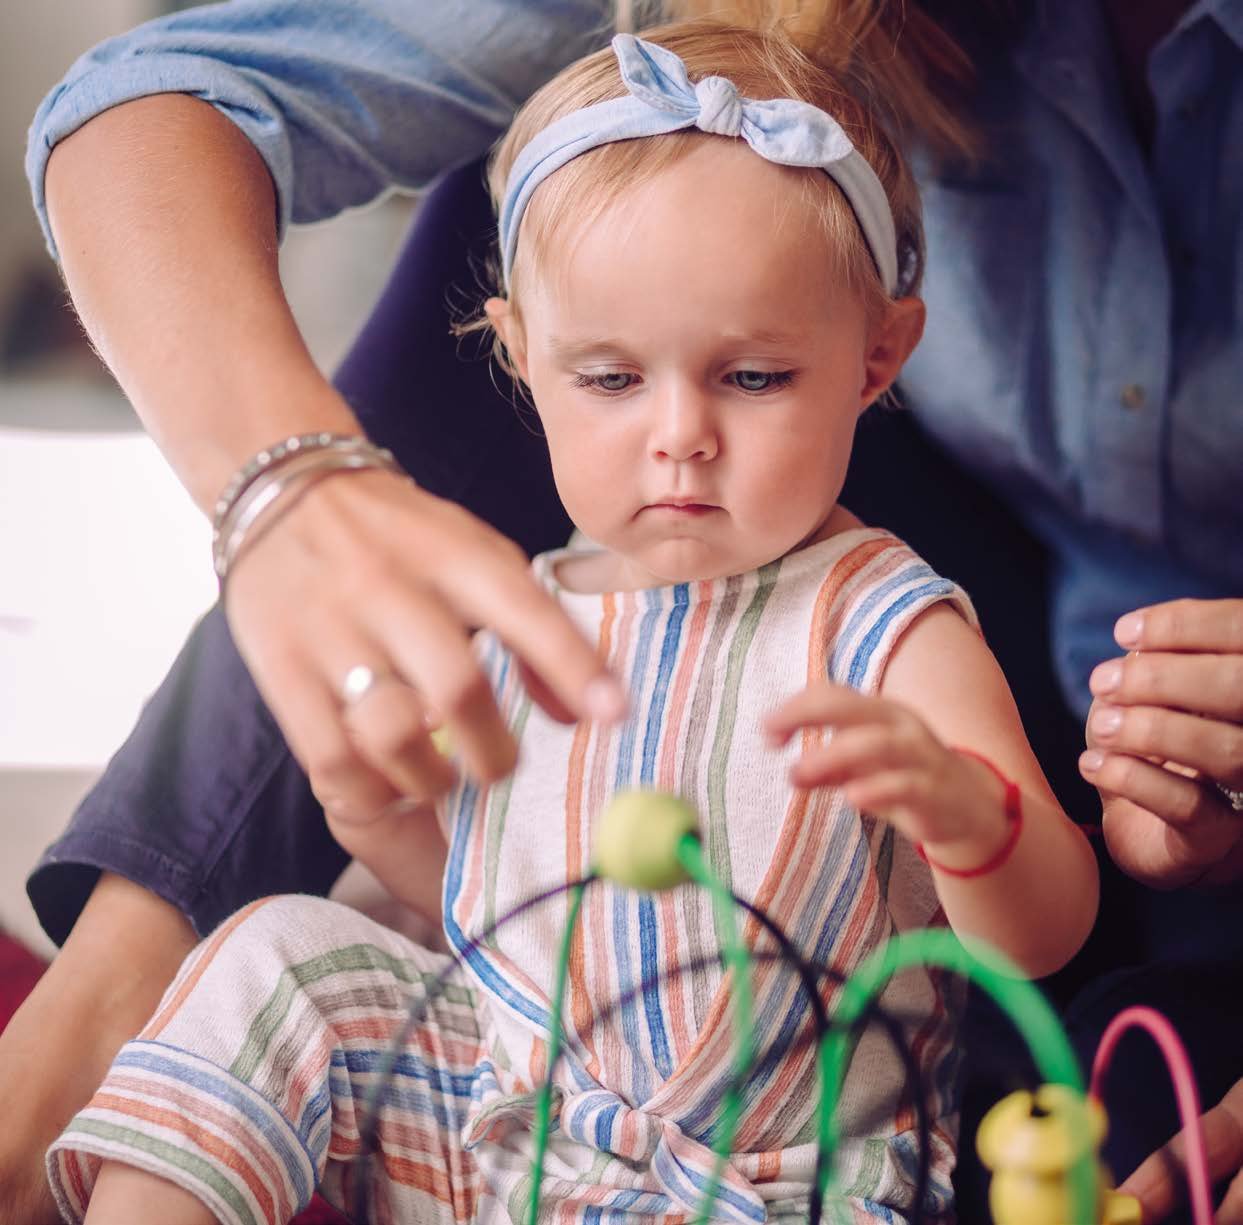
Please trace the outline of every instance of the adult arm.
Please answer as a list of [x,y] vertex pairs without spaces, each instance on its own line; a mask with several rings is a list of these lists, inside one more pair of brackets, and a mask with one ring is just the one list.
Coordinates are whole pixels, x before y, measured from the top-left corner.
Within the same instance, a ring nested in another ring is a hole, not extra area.
[[173,92],[206,101],[245,135],[266,166],[276,190],[280,233],[287,224],[320,221],[396,188],[419,190],[451,167],[479,157],[504,130],[519,104],[559,69],[607,39],[611,6],[607,0],[472,0],[469,5],[440,5],[421,0],[317,0],[312,4],[275,0],[233,0],[198,6],[155,20],[97,46],[77,60],[39,107],[30,130],[26,164],[36,207],[53,251],[56,245],[46,217],[45,173],[51,153],[65,138],[107,110],[142,97]]
[[[157,43],[72,76],[44,108],[54,115],[103,73],[149,92],[97,115],[57,144],[46,167],[48,219],[76,305],[99,350],[196,501],[205,508],[244,459],[279,437],[316,430],[360,432],[354,414],[314,367],[288,312],[275,263],[279,216],[301,219],[375,194],[385,180],[408,183],[444,164],[458,139],[470,154],[509,116],[515,90],[532,86],[599,31],[598,5],[528,6],[492,0],[451,24],[440,5],[226,5],[212,11],[234,31],[211,29],[213,59],[178,20],[147,28]],[[410,689],[383,727],[350,736],[340,712],[340,681],[355,662],[391,670],[410,682],[453,728],[466,766],[484,780],[507,772],[514,751],[467,646],[465,625],[493,624],[547,683],[559,712],[587,713],[600,663],[532,579],[518,550],[466,513],[386,474],[322,482],[238,564],[228,610],[238,646],[292,748],[326,803],[345,810],[377,810],[402,793],[431,793],[447,784],[446,770],[423,733],[422,704]],[[213,104],[179,93],[155,92],[208,78]],[[397,65],[427,78],[401,86]],[[338,192],[320,185],[339,172],[347,185]],[[421,158],[395,151],[414,145],[433,150]],[[46,117],[36,124],[47,142],[56,126]],[[564,35],[550,41],[549,12]],[[520,74],[501,69],[530,55]],[[470,51],[469,72],[453,56]],[[594,709],[617,709],[615,695]]]
[[[353,413],[314,369],[289,318],[274,266],[279,217],[325,215],[399,178],[390,166],[367,189],[340,196],[328,191],[339,180],[354,182],[341,160],[371,165],[379,114],[355,85],[339,108],[322,101],[336,69],[319,61],[282,111],[277,85],[250,91],[251,106],[222,102],[224,86],[239,74],[226,64],[229,40],[201,30],[169,57],[124,40],[88,58],[50,98],[32,130],[31,164],[37,202],[46,199],[69,283],[95,340],[201,505],[227,469],[282,432],[353,427]],[[218,611],[209,615],[127,749],[110,765],[108,794],[92,797],[94,817],[79,828],[70,863],[50,856],[30,884],[49,926],[61,940],[89,895],[72,937],[76,951],[120,921],[142,933],[152,989],[112,1000],[101,991],[131,951],[104,938],[89,956],[68,955],[25,1013],[34,1033],[55,1013],[78,1053],[86,1035],[136,1030],[180,960],[192,927],[181,918],[176,934],[136,913],[98,871],[121,867],[146,887],[126,884],[152,913],[185,914],[203,931],[246,896],[276,888],[323,888],[340,866],[306,782],[240,668]],[[39,1140],[73,1106],[71,1087],[16,1056],[9,1042],[0,1064],[21,1083],[10,1099],[24,1104],[0,1147],[0,1200],[11,1204],[40,1193]],[[244,12],[267,37],[268,65],[278,77],[305,59],[305,46],[277,21],[315,20],[330,13],[363,21],[381,5],[246,4],[208,7],[148,28],[154,34]],[[401,496],[466,537],[459,567],[482,553],[526,582],[525,565],[469,516],[455,516],[419,490],[367,478],[353,483],[366,508]],[[532,54],[515,27],[473,47],[461,22],[462,54],[511,56],[524,73],[549,74],[558,64]],[[361,792],[364,804],[393,792],[384,772],[357,755],[329,778],[346,801]],[[565,678],[579,663],[594,674],[599,664],[563,624],[552,628],[566,654],[551,669]],[[443,114],[445,83],[432,80],[425,138],[460,135]],[[325,105],[369,153],[324,149]],[[318,609],[272,579],[277,603],[304,629]],[[482,3],[470,12],[506,12],[519,24],[548,16],[541,5]],[[275,531],[238,574],[279,572]],[[429,176],[481,146],[443,146],[425,169]],[[564,29],[548,28],[548,46],[566,59],[578,49]],[[290,521],[286,572],[307,547]],[[552,5],[553,14],[583,16],[594,5]],[[317,553],[323,588],[343,583]],[[363,45],[364,78],[385,48]],[[442,6],[409,4],[401,10],[433,17]],[[212,685],[214,701],[197,701],[195,685]],[[275,614],[268,623],[280,651],[284,633]],[[82,987],[70,996],[58,987],[68,975]],[[415,543],[407,556],[439,565]],[[263,616],[264,592],[251,588],[250,598]],[[285,170],[270,145],[291,150]],[[305,212],[295,203],[304,187],[312,203]],[[391,141],[412,142],[409,122]],[[337,546],[311,532],[312,548]],[[234,708],[237,725],[218,716]],[[59,907],[49,920],[48,894]]]

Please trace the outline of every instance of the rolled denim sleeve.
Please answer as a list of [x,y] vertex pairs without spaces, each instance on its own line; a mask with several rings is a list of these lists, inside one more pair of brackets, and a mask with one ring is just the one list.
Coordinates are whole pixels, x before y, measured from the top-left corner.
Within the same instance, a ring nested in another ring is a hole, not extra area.
[[80,58],[41,104],[29,132],[26,169],[49,250],[57,256],[47,218],[43,184],[48,156],[57,143],[104,110],[146,95],[182,92],[209,102],[239,127],[264,159],[276,188],[281,234],[289,224],[318,221],[370,201],[391,188],[418,189],[444,171],[480,155],[504,130],[517,107],[560,68],[607,40],[611,7],[607,0],[232,0],[173,13],[101,44]]

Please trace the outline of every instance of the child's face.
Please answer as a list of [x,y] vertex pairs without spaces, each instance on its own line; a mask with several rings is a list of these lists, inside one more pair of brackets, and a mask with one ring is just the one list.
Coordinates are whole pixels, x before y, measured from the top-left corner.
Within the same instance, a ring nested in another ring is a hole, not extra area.
[[787,172],[761,159],[739,142],[709,140],[640,188],[624,192],[596,222],[566,236],[561,250],[525,274],[521,329],[497,299],[488,308],[532,392],[547,437],[558,490],[569,515],[584,533],[619,556],[618,584],[636,587],[718,577],[755,568],[815,538],[825,527],[842,486],[858,414],[891,382],[922,328],[922,306],[912,299],[896,304],[884,321],[870,323],[859,300],[833,275],[822,227]]

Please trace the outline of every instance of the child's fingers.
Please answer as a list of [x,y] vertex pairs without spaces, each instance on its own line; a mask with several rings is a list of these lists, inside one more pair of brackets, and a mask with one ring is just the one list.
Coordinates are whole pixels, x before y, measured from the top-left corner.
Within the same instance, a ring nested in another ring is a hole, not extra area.
[[896,736],[890,726],[870,724],[836,732],[829,744],[818,746],[805,753],[790,767],[790,779],[794,786],[805,788],[840,785],[865,776],[916,765],[914,758],[919,756],[912,743]]
[[879,722],[892,723],[900,716],[899,708],[877,697],[862,694],[848,687],[824,681],[813,684],[789,698],[763,719],[762,726],[769,743],[775,747],[784,744],[794,732],[804,727],[831,725],[836,727]]
[[907,838],[915,842],[936,841],[932,836],[938,831],[933,826],[934,784],[926,770],[895,769],[857,779],[844,785],[842,792],[846,802],[859,810],[890,822]]

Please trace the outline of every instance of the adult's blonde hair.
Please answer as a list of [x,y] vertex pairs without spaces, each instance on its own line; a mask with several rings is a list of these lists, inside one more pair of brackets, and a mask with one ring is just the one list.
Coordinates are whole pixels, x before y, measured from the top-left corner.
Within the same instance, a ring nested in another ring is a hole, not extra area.
[[[870,103],[870,85],[860,65],[836,72],[815,61],[784,30],[737,27],[704,18],[645,30],[644,37],[671,50],[684,61],[691,82],[715,75],[731,80],[743,96],[754,99],[793,98],[812,104],[833,116],[876,173],[888,198],[896,230],[899,274],[897,297],[917,292],[923,271],[923,238],[917,187],[895,138]],[[608,143],[588,151],[558,169],[539,185],[523,218],[508,287],[511,308],[520,319],[522,284],[554,244],[564,250],[575,229],[587,226],[617,195],[646,181],[702,143],[726,138],[691,130]],[[489,170],[489,188],[498,211],[511,169],[521,150],[544,128],[570,112],[627,94],[613,51],[606,48],[571,65],[541,89],[522,108],[494,154]],[[858,294],[869,314],[880,311],[889,297],[850,204],[828,175],[818,168],[781,167],[792,187],[811,207],[825,235],[825,253],[835,272]]]

